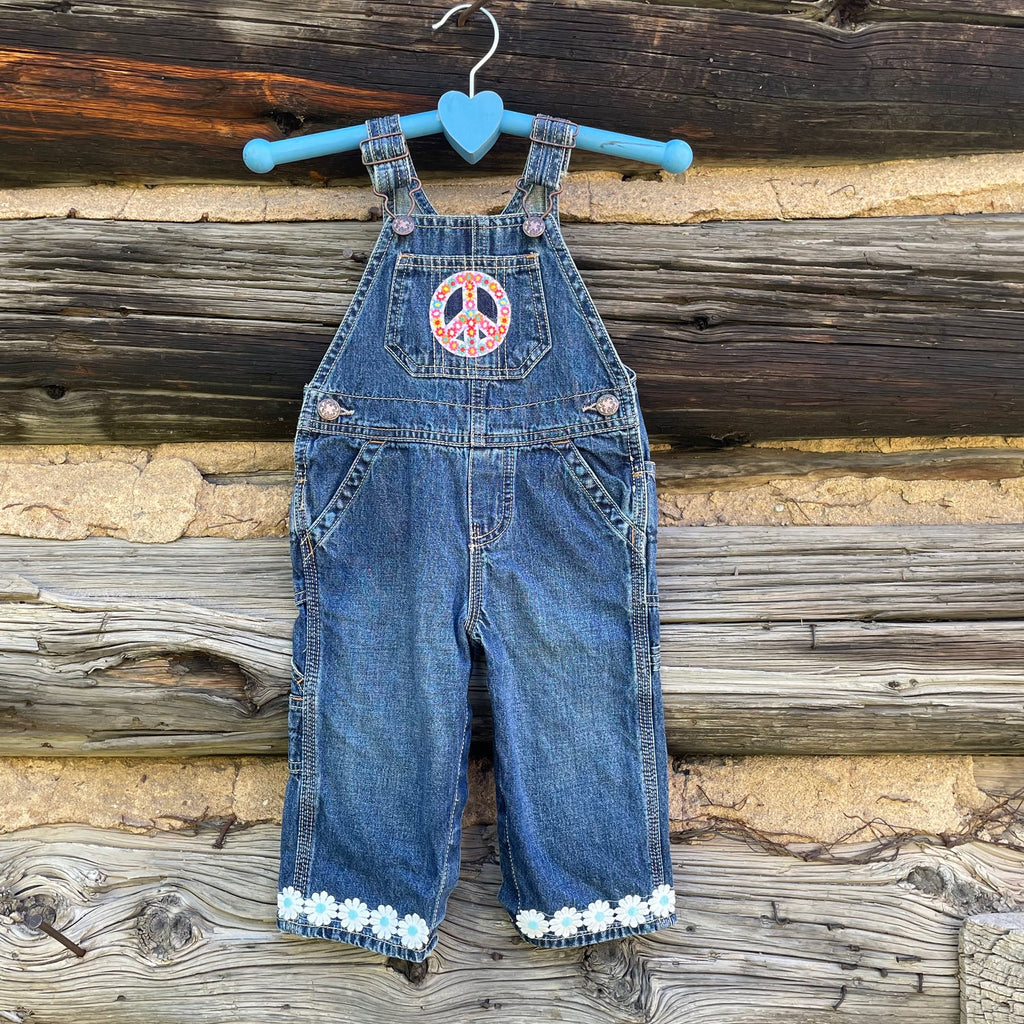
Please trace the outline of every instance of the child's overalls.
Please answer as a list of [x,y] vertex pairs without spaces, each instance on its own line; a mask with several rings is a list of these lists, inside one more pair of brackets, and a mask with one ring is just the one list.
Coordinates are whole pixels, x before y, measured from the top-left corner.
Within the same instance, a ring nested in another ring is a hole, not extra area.
[[539,114],[534,120],[526,168],[504,210],[495,216],[439,215],[417,179],[397,115],[371,119],[361,153],[384,208],[383,226],[347,312],[304,394],[297,428],[290,533],[296,605],[289,721],[289,769],[284,808],[277,918],[281,930],[351,944],[415,962],[431,954],[458,874],[471,719],[468,688],[472,659],[485,658],[494,722],[498,849],[503,880],[497,896],[521,936],[540,947],[577,946],[661,929],[676,923],[668,828],[667,771],[659,660],[655,475],[631,369],[621,361],[562,237],[556,201],[578,126]]

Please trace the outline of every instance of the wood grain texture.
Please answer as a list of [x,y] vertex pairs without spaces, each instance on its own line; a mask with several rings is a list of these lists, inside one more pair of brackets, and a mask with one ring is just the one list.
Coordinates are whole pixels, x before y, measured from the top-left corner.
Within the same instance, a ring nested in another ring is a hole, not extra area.
[[[1018,100],[1024,86],[1024,19],[1013,5],[835,2],[784,5],[757,0],[690,6],[629,0],[595,0],[569,7],[520,1],[503,4],[497,15],[502,29],[500,48],[477,79],[478,87],[499,90],[509,109],[556,114],[586,125],[657,139],[685,137],[701,159],[800,156],[890,157],[1020,149],[1024,140],[1024,114]],[[479,16],[460,29],[431,30],[437,7],[395,0],[311,4],[301,11],[279,0],[249,6],[181,0],[140,7],[21,0],[0,12],[0,79],[12,95],[0,113],[0,185],[111,181],[240,181],[257,177],[242,164],[241,149],[252,136],[276,139],[348,126],[379,114],[433,109],[444,90],[468,88],[467,71],[490,44],[491,26]],[[284,165],[263,180],[300,181],[362,172],[357,155],[350,153]],[[415,155],[422,169],[467,169],[441,137],[418,141]],[[523,161],[522,142],[503,138],[485,159],[485,167],[518,167]],[[623,161],[580,153],[579,166],[633,166]]]
[[974,914],[964,922],[960,935],[961,1024],[1011,1024],[1024,1019],[1024,912]]
[[[1021,433],[1024,429],[1024,310],[1021,305],[1024,216],[1012,214],[665,226],[568,224],[566,241],[624,362],[638,372],[638,390],[650,440],[703,449],[774,438]],[[303,384],[311,379],[343,317],[380,227],[365,223],[170,224],[141,222],[39,219],[6,223],[0,238],[0,441],[24,443],[254,439],[292,439]]]
[[[662,527],[658,547],[663,695],[670,753],[861,753],[941,751],[1010,754],[1024,750],[1020,652],[1024,634],[1024,526],[998,524],[978,527]],[[285,753],[285,708],[294,606],[287,541],[186,538],[167,544],[134,544],[109,538],[50,542],[0,537],[0,754],[124,754]],[[483,666],[477,662],[467,683],[474,714],[474,750],[490,744],[493,728]]]
[[[831,450],[819,452],[790,448],[732,448],[706,452],[656,451],[657,479],[675,493],[702,492],[712,488],[748,488],[786,477],[810,480],[849,476],[861,478],[881,477],[900,480],[996,481],[1024,476],[1024,447],[896,448],[890,451],[869,450],[855,451]],[[291,476],[268,471],[263,477],[252,476],[253,480],[282,482]],[[209,474],[208,479],[219,479],[215,474]]]
[[887,1023],[897,1017],[915,1024],[949,1024],[958,1010],[957,939],[965,916],[1004,909],[1023,896],[1021,853],[977,841],[951,849],[921,841],[872,857],[869,843],[843,847],[835,861],[806,862],[718,836],[699,842],[674,841],[672,849],[678,923],[648,936],[560,950],[539,950],[518,937],[497,897],[500,873],[493,825],[463,829],[460,877],[446,908],[438,947],[423,965],[410,965],[354,946],[282,934],[274,922],[280,827],[263,824],[228,833],[222,849],[215,849],[216,825],[196,834],[129,834],[74,825],[32,827],[0,838],[0,912],[14,917],[38,909],[87,952],[80,960],[50,937],[15,920],[0,930],[0,1004],[27,1022],[36,1011],[54,1024],[105,1024],[115,1016],[126,1024],[325,1021],[391,1024],[411,1017],[466,1021],[564,1021],[582,1024],[686,1021],[690,1024],[814,1024],[826,1020]]

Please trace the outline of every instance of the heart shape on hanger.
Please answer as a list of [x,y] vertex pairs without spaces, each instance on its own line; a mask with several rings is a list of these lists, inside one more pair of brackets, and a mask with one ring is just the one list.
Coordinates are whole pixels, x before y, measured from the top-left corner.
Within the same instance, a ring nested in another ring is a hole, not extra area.
[[442,94],[437,108],[442,128],[451,145],[470,163],[475,163],[485,155],[493,145],[500,133],[504,107],[502,99],[496,92],[486,91],[478,93],[472,97],[455,90]]

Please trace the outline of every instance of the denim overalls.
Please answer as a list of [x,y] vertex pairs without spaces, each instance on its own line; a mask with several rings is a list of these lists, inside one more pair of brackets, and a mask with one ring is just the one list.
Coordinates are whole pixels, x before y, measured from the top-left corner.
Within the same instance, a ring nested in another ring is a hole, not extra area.
[[655,475],[632,370],[621,361],[561,235],[557,198],[579,127],[565,120],[536,115],[525,171],[500,215],[438,215],[415,174],[397,115],[371,119],[361,153],[384,209],[383,225],[347,312],[304,394],[295,438],[290,537],[296,607],[289,715],[289,769],[284,806],[277,916],[279,929],[420,962],[432,952],[458,872],[471,724],[468,684],[473,659],[484,659],[493,712],[498,851],[503,880],[497,895],[519,936],[540,947],[578,946],[653,931],[676,923],[668,828],[667,764],[660,678]]

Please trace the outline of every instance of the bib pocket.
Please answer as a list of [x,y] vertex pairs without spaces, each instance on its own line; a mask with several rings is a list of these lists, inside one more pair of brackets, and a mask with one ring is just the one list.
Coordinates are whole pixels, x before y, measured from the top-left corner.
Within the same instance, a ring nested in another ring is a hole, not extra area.
[[446,256],[399,253],[396,259],[383,345],[411,376],[493,379],[523,379],[551,347],[551,335],[544,298],[539,259],[536,253],[502,256],[468,255]]

